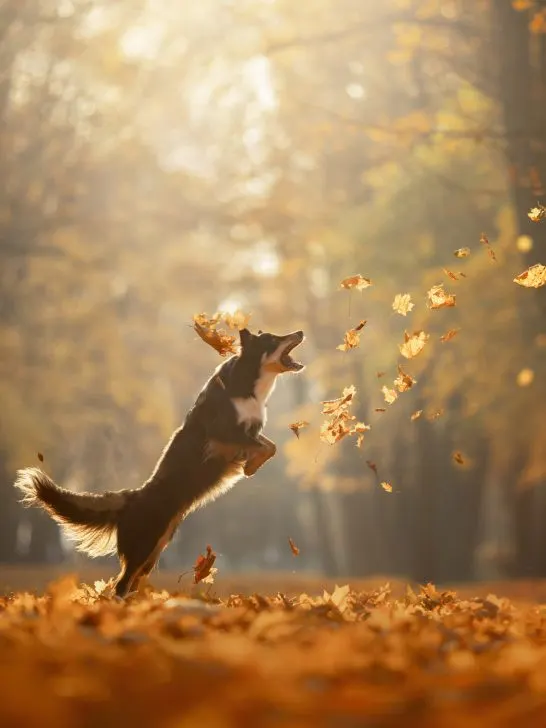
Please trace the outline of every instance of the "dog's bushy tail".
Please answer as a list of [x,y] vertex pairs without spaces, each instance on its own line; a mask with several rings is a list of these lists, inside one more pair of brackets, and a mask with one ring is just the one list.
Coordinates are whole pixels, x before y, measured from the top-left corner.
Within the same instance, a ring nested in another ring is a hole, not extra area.
[[48,512],[53,519],[63,527],[68,537],[77,543],[76,549],[95,557],[116,552],[117,538],[117,527],[120,516],[128,501],[136,491],[126,490],[96,494],[72,492],[56,485],[52,479],[37,467],[18,470],[15,485],[23,494],[21,501],[25,506],[38,505]]

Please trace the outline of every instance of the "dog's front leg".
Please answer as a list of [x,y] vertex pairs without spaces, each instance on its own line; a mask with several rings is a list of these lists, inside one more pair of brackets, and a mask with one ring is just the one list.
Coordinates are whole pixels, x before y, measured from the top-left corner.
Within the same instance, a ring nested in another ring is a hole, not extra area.
[[262,467],[265,463],[275,455],[276,451],[276,445],[264,435],[261,434],[256,437],[256,445],[247,449],[247,459],[244,468],[244,473],[246,477],[250,477],[256,473],[258,469]]

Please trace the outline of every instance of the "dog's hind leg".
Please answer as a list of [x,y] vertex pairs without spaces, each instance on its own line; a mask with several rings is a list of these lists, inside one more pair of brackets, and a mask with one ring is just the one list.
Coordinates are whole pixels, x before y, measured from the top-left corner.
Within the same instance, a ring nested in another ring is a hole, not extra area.
[[244,469],[245,476],[249,477],[255,474],[260,467],[261,467],[276,454],[276,445],[261,433],[257,438],[257,446],[248,449],[248,457]]
[[141,574],[147,561],[140,559],[129,558],[122,559],[123,566],[117,579],[115,589],[115,595],[120,598],[125,598],[133,589],[134,585],[138,583]]

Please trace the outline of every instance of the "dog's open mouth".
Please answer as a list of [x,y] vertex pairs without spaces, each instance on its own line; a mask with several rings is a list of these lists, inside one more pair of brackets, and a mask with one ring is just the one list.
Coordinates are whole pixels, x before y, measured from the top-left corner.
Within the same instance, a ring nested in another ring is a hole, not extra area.
[[302,332],[298,332],[290,338],[280,357],[280,361],[285,370],[290,371],[300,371],[304,368],[303,364],[293,359],[291,355],[292,350],[302,343],[305,337]]

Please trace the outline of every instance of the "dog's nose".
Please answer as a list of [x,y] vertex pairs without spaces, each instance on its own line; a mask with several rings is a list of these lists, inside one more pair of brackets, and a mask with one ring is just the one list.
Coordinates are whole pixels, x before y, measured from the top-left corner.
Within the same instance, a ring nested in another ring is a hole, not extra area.
[[294,334],[293,335],[301,339],[305,338],[304,337],[304,332],[301,330],[294,332]]

